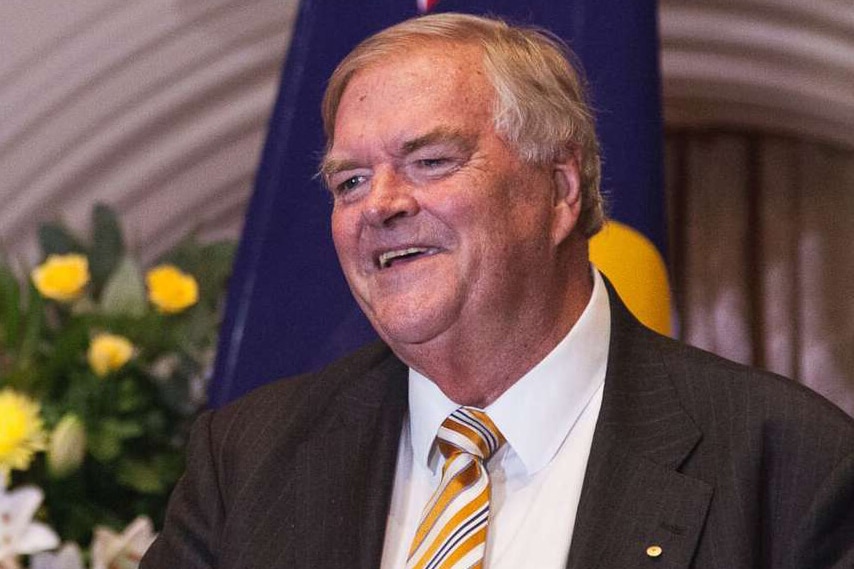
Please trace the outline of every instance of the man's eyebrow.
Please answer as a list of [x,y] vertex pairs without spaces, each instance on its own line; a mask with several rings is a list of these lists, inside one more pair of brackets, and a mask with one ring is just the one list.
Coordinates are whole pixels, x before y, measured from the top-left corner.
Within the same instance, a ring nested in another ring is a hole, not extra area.
[[356,161],[347,159],[337,159],[324,157],[320,165],[318,173],[323,181],[327,182],[330,177],[339,172],[358,168],[361,166]]
[[438,129],[411,140],[404,142],[401,146],[401,154],[405,156],[425,147],[444,144],[451,145],[465,152],[471,152],[475,146],[476,140],[476,136],[470,133],[466,133],[459,130],[445,129]]

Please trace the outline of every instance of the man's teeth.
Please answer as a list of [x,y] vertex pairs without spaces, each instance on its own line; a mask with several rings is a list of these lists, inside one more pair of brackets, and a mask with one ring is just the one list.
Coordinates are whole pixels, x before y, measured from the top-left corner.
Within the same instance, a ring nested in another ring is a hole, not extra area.
[[381,268],[387,268],[395,260],[404,257],[431,252],[431,248],[419,247],[410,247],[408,248],[391,251],[380,254],[379,259],[379,264]]

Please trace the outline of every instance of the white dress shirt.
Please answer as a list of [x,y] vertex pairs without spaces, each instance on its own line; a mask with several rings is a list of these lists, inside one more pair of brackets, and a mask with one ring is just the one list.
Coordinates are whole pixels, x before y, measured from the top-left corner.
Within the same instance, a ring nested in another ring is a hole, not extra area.
[[[594,287],[590,301],[579,319],[564,339],[547,356],[485,410],[508,441],[487,464],[491,483],[491,507],[485,559],[485,569],[561,569],[565,567],[595,425],[601,405],[610,336],[610,310],[607,292],[599,272],[593,269]],[[443,458],[434,445],[439,426],[459,405],[446,397],[432,381],[410,368],[409,377],[409,412],[403,426],[381,569],[401,569],[405,567],[407,554],[425,506],[440,482]]]

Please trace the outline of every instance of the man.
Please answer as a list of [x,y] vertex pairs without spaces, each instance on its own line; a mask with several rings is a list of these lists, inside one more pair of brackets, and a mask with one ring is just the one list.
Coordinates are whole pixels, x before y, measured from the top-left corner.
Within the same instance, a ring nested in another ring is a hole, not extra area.
[[582,82],[558,43],[543,33],[473,16],[446,14],[410,20],[368,39],[343,61],[330,80],[323,108],[328,144],[321,171],[334,197],[333,239],[353,294],[383,340],[316,373],[269,385],[220,411],[201,416],[195,428],[185,476],[175,490],[163,532],[143,561],[142,568],[237,568],[568,567],[823,568],[854,567],[854,424],[830,403],[790,381],[733,364],[656,335],[635,322],[602,276],[588,264],[587,241],[603,224],[597,144]]

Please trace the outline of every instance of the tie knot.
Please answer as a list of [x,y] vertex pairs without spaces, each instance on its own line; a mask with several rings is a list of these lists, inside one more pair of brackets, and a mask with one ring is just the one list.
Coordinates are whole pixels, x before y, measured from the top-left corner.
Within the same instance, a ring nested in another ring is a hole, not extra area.
[[460,452],[472,455],[486,461],[503,445],[505,439],[496,426],[484,411],[470,407],[460,407],[449,416],[441,425],[437,436],[439,449],[446,458]]

